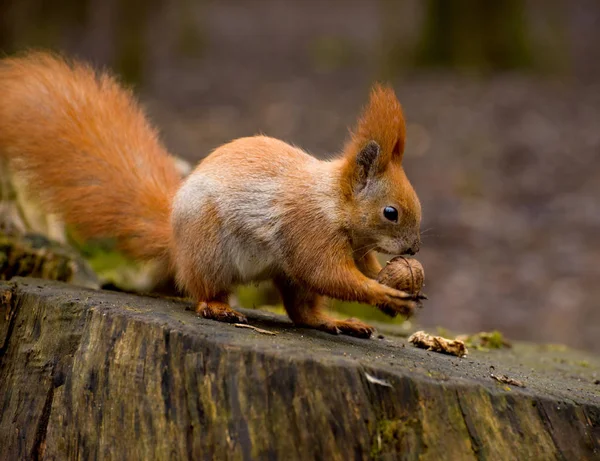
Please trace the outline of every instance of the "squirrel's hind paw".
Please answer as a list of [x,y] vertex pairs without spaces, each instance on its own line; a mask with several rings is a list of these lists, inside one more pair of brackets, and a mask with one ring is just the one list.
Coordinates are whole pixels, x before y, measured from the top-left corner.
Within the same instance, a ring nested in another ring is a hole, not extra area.
[[373,327],[359,320],[352,318],[345,320],[339,320],[328,318],[326,321],[309,325],[306,324],[301,326],[315,329],[336,335],[341,334],[366,339],[370,338],[374,331]]
[[229,323],[248,323],[246,317],[233,309],[226,303],[215,301],[211,301],[207,302],[201,302],[197,305],[196,312],[198,314],[204,318]]

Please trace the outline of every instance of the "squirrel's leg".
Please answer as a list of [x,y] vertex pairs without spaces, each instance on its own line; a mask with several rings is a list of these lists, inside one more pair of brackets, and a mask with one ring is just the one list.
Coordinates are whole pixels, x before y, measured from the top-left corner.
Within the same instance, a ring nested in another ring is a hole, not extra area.
[[306,290],[285,277],[281,277],[274,281],[281,294],[285,308],[290,318],[296,325],[321,330],[333,334],[342,334],[362,338],[369,338],[375,329],[367,324],[355,319],[338,320],[329,316],[324,312],[326,300],[324,297],[312,292]]
[[374,251],[370,251],[360,258],[355,259],[356,264],[358,268],[363,274],[372,279],[376,279],[379,273],[382,269],[382,267],[378,260]]
[[196,309],[196,313],[205,318],[230,323],[248,323],[245,316],[231,308],[228,301],[229,295],[229,288],[226,284],[208,280],[197,270],[193,260],[183,260],[180,265],[177,277],[178,285],[188,293],[191,297],[197,301]]
[[208,293],[206,289],[201,286],[195,284],[189,288],[191,293],[197,300],[201,299],[207,301],[198,301],[196,308],[196,313],[206,319],[215,320],[228,323],[249,323],[245,315],[233,310],[229,304],[229,293],[226,291],[216,294]]
[[384,307],[391,311],[405,315],[411,315],[416,307],[416,300],[414,295],[383,285],[363,274],[349,255],[340,259],[341,250],[336,252],[331,249],[320,249],[319,257],[312,260],[305,260],[300,264],[291,264],[286,268],[290,277],[309,290],[325,296],[347,301],[354,301],[372,305],[380,308]]

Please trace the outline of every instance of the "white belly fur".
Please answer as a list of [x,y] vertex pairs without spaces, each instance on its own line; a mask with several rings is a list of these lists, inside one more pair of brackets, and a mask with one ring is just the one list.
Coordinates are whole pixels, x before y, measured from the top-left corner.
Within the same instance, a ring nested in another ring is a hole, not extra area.
[[[216,204],[222,226],[219,230],[220,238],[219,270],[228,272],[228,279],[234,283],[245,283],[255,280],[265,279],[276,270],[278,258],[275,243],[278,226],[277,212],[274,208],[273,196],[278,193],[272,182],[262,184],[256,180],[249,189],[241,190],[228,188],[217,179],[203,174],[193,174],[182,186],[175,197],[173,209],[173,221],[175,228],[179,227],[185,236],[186,223],[202,217],[203,211],[209,203]],[[211,264],[199,252],[196,264],[201,268]],[[202,235],[186,235],[186,239],[196,241],[202,247]]]

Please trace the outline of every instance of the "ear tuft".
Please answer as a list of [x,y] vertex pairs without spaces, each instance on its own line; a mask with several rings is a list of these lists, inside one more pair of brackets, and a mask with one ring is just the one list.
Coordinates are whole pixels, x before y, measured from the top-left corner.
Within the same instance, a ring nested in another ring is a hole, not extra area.
[[404,151],[406,127],[402,108],[391,86],[384,86],[376,83],[371,90],[369,102],[364,109],[356,127],[353,131],[351,138],[345,150],[348,155],[356,155],[365,144],[372,140],[379,144],[383,160],[400,162]]

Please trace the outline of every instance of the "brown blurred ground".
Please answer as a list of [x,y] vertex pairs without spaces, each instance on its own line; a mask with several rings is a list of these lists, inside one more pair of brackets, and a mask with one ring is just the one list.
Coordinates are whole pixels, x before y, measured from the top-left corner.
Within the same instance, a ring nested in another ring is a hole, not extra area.
[[[590,0],[570,2],[526,2],[533,65],[522,71],[481,73],[415,68],[408,64],[417,44],[425,12],[418,2],[319,2],[262,1],[180,2],[160,2],[144,16],[143,47],[138,88],[171,151],[195,161],[226,140],[260,132],[292,142],[322,157],[339,149],[373,79],[388,75],[397,90],[409,124],[405,166],[423,202],[425,244],[419,256],[426,269],[429,302],[419,318],[424,324],[464,331],[498,328],[509,337],[563,343],[600,351],[600,200],[600,4]],[[110,4],[91,0],[91,13],[84,27],[73,29],[57,46],[100,63],[119,64],[118,34],[107,33],[115,23]],[[398,61],[391,72],[388,65],[390,41],[394,43]]]

